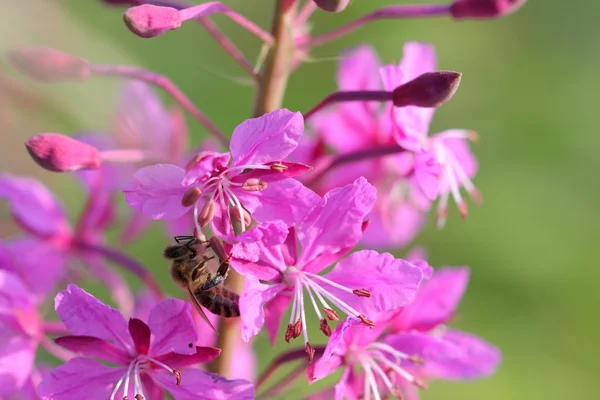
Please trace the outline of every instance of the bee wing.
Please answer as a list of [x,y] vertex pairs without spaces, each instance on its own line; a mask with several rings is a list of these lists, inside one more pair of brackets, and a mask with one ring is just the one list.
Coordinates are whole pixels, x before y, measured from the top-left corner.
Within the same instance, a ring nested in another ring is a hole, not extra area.
[[193,303],[195,307],[199,314],[206,323],[210,326],[212,330],[218,333],[216,329],[210,321],[205,313],[202,308],[200,304],[194,295],[193,292],[189,286],[186,286],[187,291],[192,303]]

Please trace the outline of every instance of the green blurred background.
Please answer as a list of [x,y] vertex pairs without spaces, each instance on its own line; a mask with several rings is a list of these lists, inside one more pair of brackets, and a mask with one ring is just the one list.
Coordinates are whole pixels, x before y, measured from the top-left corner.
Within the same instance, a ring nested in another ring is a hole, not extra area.
[[[495,377],[472,383],[433,383],[423,395],[424,400],[477,398],[494,399],[519,398],[528,399],[597,398],[598,355],[598,314],[600,273],[592,261],[600,256],[598,228],[600,188],[598,182],[600,139],[597,129],[600,58],[600,29],[598,23],[599,1],[531,0],[520,12],[502,20],[481,22],[455,22],[445,19],[377,22],[314,52],[314,62],[303,65],[292,78],[284,106],[293,110],[305,110],[334,89],[335,59],[343,47],[372,42],[384,61],[399,61],[404,40],[420,40],[434,42],[439,52],[440,68],[460,71],[465,75],[456,97],[437,112],[432,131],[450,128],[473,128],[482,139],[472,147],[481,164],[476,181],[486,199],[483,208],[472,207],[468,220],[463,223],[453,208],[446,229],[437,232],[432,221],[416,242],[428,248],[432,265],[469,265],[472,269],[471,283],[454,325],[480,335],[503,349],[504,361]],[[24,0],[3,4],[4,23],[0,26],[0,50],[31,44],[55,47],[97,62],[139,65],[166,74],[227,132],[250,115],[253,92],[242,72],[197,24],[186,24],[182,29],[148,41],[132,36],[123,25],[121,8],[108,8],[93,0]],[[82,204],[81,193],[68,176],[41,172],[28,157],[21,144],[30,135],[41,132],[71,132],[79,130],[106,130],[118,87],[117,82],[99,79],[83,84],[45,86],[29,83],[3,64],[0,84],[0,116],[2,123],[0,170],[40,177],[60,195],[74,217]],[[157,226],[142,241],[130,247],[128,251],[154,269],[167,288],[172,289],[158,251],[167,241]],[[392,1],[356,0],[342,15],[316,13],[313,32],[323,32]],[[273,0],[230,0],[225,3],[264,26],[268,26]],[[260,49],[256,40],[221,16],[213,18],[252,60]],[[2,206],[0,232],[4,237],[15,232],[6,207]],[[264,361],[273,354],[262,335],[256,343]],[[195,121],[187,119],[195,144],[205,134]]]

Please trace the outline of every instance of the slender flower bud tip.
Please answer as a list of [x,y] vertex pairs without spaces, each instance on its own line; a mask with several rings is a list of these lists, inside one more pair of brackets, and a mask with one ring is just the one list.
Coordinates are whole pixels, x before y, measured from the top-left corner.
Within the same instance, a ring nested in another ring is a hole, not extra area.
[[428,108],[435,108],[450,100],[458,89],[461,80],[462,74],[454,71],[436,71],[422,74],[416,78],[396,88],[393,92],[393,103],[396,107],[413,106]]
[[450,13],[454,19],[490,19],[499,18],[514,12],[524,5],[527,0],[457,0],[450,6]]
[[60,51],[52,48],[36,47],[27,47],[14,50],[8,52],[7,57],[9,62],[22,73],[35,80],[43,82],[80,81],[87,79],[90,75],[90,68],[89,63],[85,60]]
[[194,187],[185,192],[185,193],[182,198],[182,206],[185,207],[189,207],[195,204],[196,202],[200,197],[202,193],[200,189],[196,187]]
[[350,0],[313,0],[319,8],[323,10],[328,12],[332,12],[336,13],[344,10],[349,4]]
[[33,160],[44,169],[55,172],[69,172],[84,169],[95,169],[100,167],[101,163],[99,151],[92,146],[61,134],[51,133],[43,133],[45,134],[36,135],[29,139],[25,144],[26,147]]
[[124,16],[125,23],[132,33],[143,38],[151,38],[159,35],[169,30],[175,30],[179,28],[182,22],[180,17],[180,13],[177,9],[169,7],[163,7],[146,4],[134,7],[127,10]]

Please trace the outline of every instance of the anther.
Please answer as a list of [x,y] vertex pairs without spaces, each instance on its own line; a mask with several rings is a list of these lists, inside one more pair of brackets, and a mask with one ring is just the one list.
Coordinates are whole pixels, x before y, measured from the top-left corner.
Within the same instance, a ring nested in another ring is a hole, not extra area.
[[144,396],[140,394],[136,394],[135,397],[136,400],[145,400],[145,397]]
[[182,198],[182,199],[181,203],[183,207],[189,207],[195,204],[196,202],[200,197],[202,193],[200,189],[196,187],[193,187],[186,191]]
[[173,374],[175,375],[176,379],[176,385],[179,386],[180,386],[182,379],[182,377],[181,372],[175,369],[173,369]]
[[459,211],[463,220],[466,219],[466,218],[468,214],[468,210],[466,201],[463,199],[458,205]]
[[327,308],[323,308],[324,311],[328,319],[334,321],[338,321],[340,320],[338,315],[337,312],[332,309]]
[[300,320],[299,318],[293,326],[293,338],[298,338],[301,334],[303,330],[303,326],[301,318]]
[[129,400],[129,399],[128,395],[124,395],[126,396],[123,396],[122,400]]
[[469,193],[471,197],[476,204],[476,205],[481,206],[483,203],[483,199],[480,191],[476,188],[475,187],[471,189]]
[[252,192],[257,191],[261,191],[267,188],[268,186],[267,182],[265,182],[257,178],[250,178],[245,181],[242,186],[242,189],[246,191]]
[[359,289],[353,290],[353,294],[354,294],[360,297],[371,297],[371,293],[366,289],[362,288],[363,289]]
[[358,317],[362,322],[362,323],[366,325],[370,328],[373,329],[375,325],[376,324],[372,321],[366,318],[363,314],[359,314]]
[[308,355],[308,362],[311,363],[312,363],[314,357],[315,351],[315,349],[311,346],[309,342],[307,342],[305,348],[305,350]]
[[283,172],[290,168],[279,162],[277,162],[270,165],[271,170],[278,172]]
[[212,200],[210,200],[205,203],[198,217],[198,222],[201,227],[205,227],[213,220],[216,210],[216,203]]
[[332,333],[331,329],[326,319],[321,319],[320,322],[320,330],[328,337],[330,337]]
[[292,324],[288,324],[285,334],[285,339],[288,344],[290,341],[294,336],[294,329]]
[[414,355],[410,355],[409,357],[408,355],[408,360],[416,364],[421,365],[425,364],[425,360],[422,358],[418,356]]
[[413,383],[416,386],[421,389],[426,390],[427,388],[427,387],[424,382],[418,379],[415,379]]
[[246,227],[250,225],[252,221],[251,215],[249,214],[247,210],[243,209],[242,210],[242,214],[244,215],[240,215],[240,209],[237,207],[231,209],[231,215],[236,221],[240,222],[242,221],[242,217],[244,218],[244,222]]

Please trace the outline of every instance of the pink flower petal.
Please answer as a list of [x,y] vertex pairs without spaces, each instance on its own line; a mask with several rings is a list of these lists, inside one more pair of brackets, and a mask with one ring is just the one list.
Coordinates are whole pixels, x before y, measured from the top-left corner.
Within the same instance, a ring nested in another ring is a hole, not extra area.
[[18,222],[26,229],[35,234],[43,236],[49,236],[68,235],[72,232],[63,207],[50,191],[41,183],[33,178],[19,177],[5,173],[0,175],[0,199],[5,199],[10,202],[11,212]]
[[70,400],[93,399],[108,399],[112,391],[113,387],[116,383],[126,371],[124,368],[111,368],[91,359],[83,358],[74,358],[59,367],[49,375],[44,378],[38,387],[37,391],[39,396],[44,400]]
[[135,318],[130,318],[128,325],[129,332],[135,345],[135,349],[137,354],[148,354],[150,346],[151,332],[149,327],[142,320]]
[[130,361],[131,357],[126,351],[104,340],[89,336],[65,336],[54,339],[54,342],[58,345],[79,355],[86,357],[95,358],[111,362],[117,364],[127,366]]
[[150,353],[154,355],[159,355],[171,351],[176,353],[189,355],[195,353],[195,347],[190,348],[189,344],[195,344],[197,340],[196,328],[191,315],[191,305],[184,301],[176,299],[167,299],[160,302],[150,313],[148,321],[148,325],[154,338],[150,348]]
[[285,288],[283,284],[267,285],[260,283],[258,279],[251,275],[247,275],[245,279],[245,286],[240,298],[240,307],[242,330],[241,335],[243,340],[248,342],[252,336],[256,335],[265,323],[265,312],[263,308],[265,304],[272,300]]
[[275,346],[278,333],[282,318],[289,306],[291,301],[291,296],[284,295],[280,295],[274,297],[269,303],[268,307],[266,307],[264,311],[265,315],[265,320],[266,330],[272,346]]
[[255,382],[257,377],[258,363],[257,356],[253,348],[252,341],[246,342],[239,337],[235,342],[234,352],[236,361],[233,365],[230,372],[230,377],[233,379],[243,379],[251,382]]
[[346,332],[356,325],[360,324],[360,320],[349,317],[348,316],[342,323],[337,325],[329,339],[323,355],[313,364],[311,366],[307,372],[309,383],[313,382],[316,380],[321,379],[335,372],[342,364],[342,359],[346,354],[348,350],[348,336],[346,336]]
[[258,192],[246,192],[240,189],[233,190],[244,206],[252,215],[256,221],[261,222],[280,220],[289,225],[296,223],[306,216],[309,211],[321,200],[319,196],[299,182],[294,179],[287,179],[271,183],[265,190]]
[[12,309],[19,309],[23,310],[32,307],[34,303],[29,291],[29,289],[16,272],[0,269],[0,312],[7,312],[9,315],[13,313]]
[[2,339],[0,342],[0,397],[7,396],[14,393],[18,393],[31,374],[37,348],[37,342],[24,333],[15,335],[7,335],[7,332],[3,332],[7,327],[4,321],[0,321],[2,328],[0,328],[0,336]]
[[[298,239],[302,245],[302,254],[298,262],[299,266],[304,266],[307,262],[319,256],[335,254],[346,248],[353,248],[363,235],[362,226],[366,216],[371,210],[375,201],[376,189],[363,178],[359,178],[353,184],[334,189],[327,193],[321,204],[315,206],[308,216],[299,226],[297,232]],[[330,265],[321,264],[312,266],[309,272],[316,273]]]
[[152,377],[158,384],[171,393],[175,400],[254,400],[254,388],[252,384],[243,380],[228,380],[218,375],[209,373],[196,369],[185,369],[181,371],[182,377],[180,386],[176,385],[175,377],[167,371],[161,370],[152,371]]
[[232,135],[230,146],[231,153],[233,157],[232,166],[252,164],[263,164],[274,161],[283,161],[297,146],[304,129],[304,123],[301,113],[294,113],[285,109],[280,109],[256,118],[246,120],[236,127]]
[[442,170],[433,153],[427,152],[418,152],[415,157],[415,162],[414,171],[417,184],[420,189],[427,199],[434,200],[437,198],[439,191],[439,180]]
[[111,341],[117,346],[126,351],[133,349],[133,343],[128,331],[127,324],[120,312],[110,307],[75,285],[71,283],[66,289],[58,293],[55,298],[55,308],[58,315],[67,328],[75,335],[80,336],[88,336]]
[[62,278],[64,278],[65,267],[68,260],[68,254],[64,251],[51,244],[32,237],[27,237],[7,243],[5,249],[11,257],[19,262],[19,272],[29,289],[29,293],[33,293],[39,298],[43,298],[55,290],[56,286]]
[[423,283],[416,296],[413,302],[405,308],[399,316],[393,321],[392,325],[395,331],[406,331],[414,329],[422,331],[429,331],[437,326],[446,322],[453,316],[466,289],[469,277],[469,270],[466,266],[457,268],[441,268],[434,273],[432,278],[428,281]]
[[368,316],[373,313],[397,309],[407,304],[414,298],[422,278],[422,271],[417,267],[403,260],[394,258],[391,254],[386,253],[380,254],[374,251],[364,250],[354,253],[338,263],[331,272],[325,275],[326,278],[351,289],[367,289],[372,295],[368,298],[360,297],[331,287],[331,291],[354,307],[363,312]]
[[181,199],[187,188],[181,184],[185,176],[185,170],[176,166],[168,164],[157,164],[151,166],[145,167],[137,171],[134,176],[134,183],[128,186],[123,190],[127,203],[133,208],[154,219],[175,219],[186,213],[189,208],[181,206]]
[[221,349],[211,347],[193,346],[196,351],[194,354],[185,355],[172,352],[156,357],[157,360],[173,368],[177,369],[202,363],[212,360],[221,354]]

